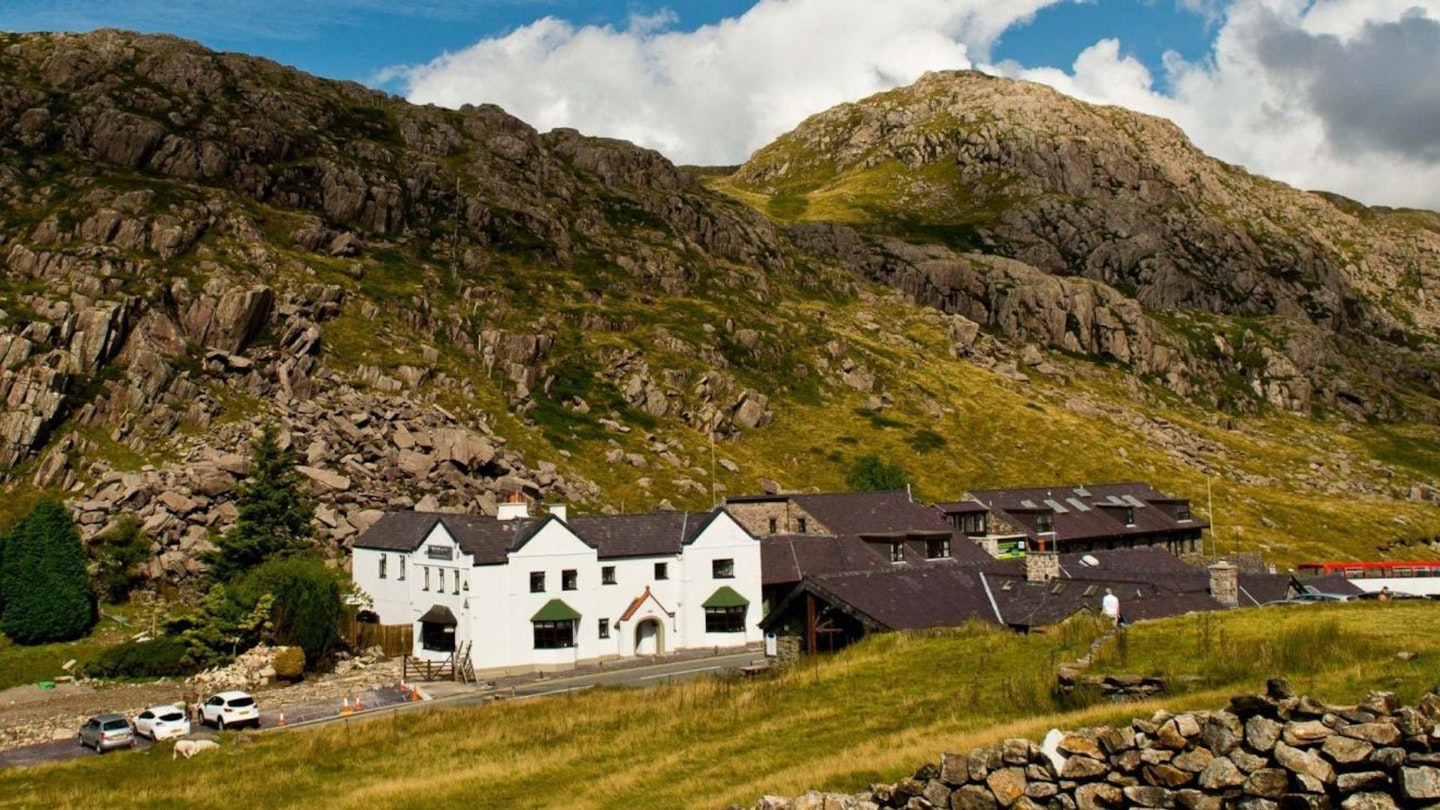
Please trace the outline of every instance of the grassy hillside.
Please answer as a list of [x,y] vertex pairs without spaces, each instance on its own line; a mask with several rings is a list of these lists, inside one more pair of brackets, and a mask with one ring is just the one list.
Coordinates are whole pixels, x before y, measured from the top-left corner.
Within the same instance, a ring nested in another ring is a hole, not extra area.
[[[796,794],[812,787],[855,791],[874,781],[893,781],[946,750],[960,750],[1010,736],[1041,736],[1049,727],[1073,727],[1148,715],[1161,706],[1172,710],[1220,706],[1231,692],[1262,689],[1265,677],[1286,674],[1298,688],[1335,703],[1355,700],[1366,689],[1387,688],[1413,700],[1434,681],[1428,659],[1440,652],[1440,629],[1432,603],[1372,603],[1252,610],[1135,625],[1126,636],[1122,671],[1200,676],[1185,693],[1142,704],[1074,706],[1052,694],[1054,668],[1083,649],[1096,627],[1081,620],[1050,635],[1024,636],[978,627],[924,635],[894,634],[873,638],[835,656],[804,664],[774,679],[751,682],[720,680],[660,687],[642,692],[616,688],[551,699],[407,715],[296,733],[266,735],[256,744],[188,762],[170,762],[163,745],[148,754],[125,754],[8,773],[0,807],[91,806],[99,796],[124,796],[138,806],[231,807],[235,806],[449,808],[484,806],[519,808],[718,808],[732,802],[748,805],[763,793]],[[1204,649],[1224,649],[1225,666],[1206,663]],[[1401,650],[1419,653],[1412,661],[1395,658]]]

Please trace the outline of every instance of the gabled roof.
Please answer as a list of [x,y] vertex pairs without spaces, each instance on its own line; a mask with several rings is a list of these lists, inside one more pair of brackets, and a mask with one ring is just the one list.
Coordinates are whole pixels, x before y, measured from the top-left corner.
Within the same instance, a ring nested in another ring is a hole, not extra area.
[[897,567],[874,571],[854,572],[808,577],[771,611],[760,626],[766,628],[808,592],[854,616],[872,630],[899,630],[957,626],[973,619],[994,621],[994,616],[979,580],[979,572],[972,568],[952,565]]
[[675,616],[674,612],[667,610],[647,585],[642,594],[633,599],[618,620],[622,622],[630,620],[641,608],[648,601],[653,602],[656,608],[662,613],[668,616]]
[[683,546],[693,541],[718,514],[718,510],[707,513],[683,512],[661,512],[633,515],[578,516],[568,519],[567,524],[573,532],[588,544],[596,548],[600,558],[617,558],[643,556],[659,556],[680,554]]
[[417,550],[437,524],[442,524],[464,553],[469,554],[477,565],[505,563],[508,552],[524,544],[549,518],[501,521],[485,516],[415,512],[389,512],[355,540],[354,547],[409,552]]
[[761,537],[761,569],[763,586],[798,582],[808,576],[870,570],[886,570],[892,565],[872,547],[857,538],[828,535],[802,535],[788,534]]
[[[1032,539],[1038,539],[1039,531],[1038,519],[1042,514],[1051,516],[1056,537],[1060,543],[1082,540],[1152,534],[1170,531],[1199,531],[1209,524],[1195,516],[1182,522],[1173,517],[1172,510],[1187,500],[1161,494],[1148,484],[1137,482],[1126,483],[981,490],[968,492],[969,498],[981,503]],[[1134,522],[1128,524],[1124,518],[1128,509]]]
[[792,494],[790,500],[818,521],[832,534],[858,535],[927,530],[946,532],[953,529],[934,510],[912,500],[905,490],[894,491],[809,494]]

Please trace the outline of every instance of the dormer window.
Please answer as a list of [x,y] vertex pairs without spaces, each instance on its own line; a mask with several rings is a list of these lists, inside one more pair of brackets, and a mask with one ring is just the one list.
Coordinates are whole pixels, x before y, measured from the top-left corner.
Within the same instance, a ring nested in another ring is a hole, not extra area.
[[1124,509],[1124,517],[1126,526],[1135,526],[1135,511],[1133,506],[1126,506]]
[[1046,512],[1037,515],[1036,522],[1038,533],[1049,533],[1054,531],[1054,517],[1053,513]]
[[900,542],[893,542],[889,544],[890,550],[889,556],[892,563],[900,563],[904,562],[904,544]]
[[1177,506],[1176,513],[1176,520],[1180,522],[1186,522],[1191,520],[1191,514],[1189,504],[1181,504]]
[[931,539],[926,541],[926,555],[927,559],[933,559],[946,558],[950,557],[950,543],[949,538],[942,538],[938,539]]

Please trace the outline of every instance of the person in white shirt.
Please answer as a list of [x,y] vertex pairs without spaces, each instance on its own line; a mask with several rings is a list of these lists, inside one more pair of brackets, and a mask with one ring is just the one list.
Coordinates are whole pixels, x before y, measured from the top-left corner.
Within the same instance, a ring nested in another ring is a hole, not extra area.
[[1120,603],[1119,598],[1115,596],[1112,589],[1107,588],[1102,599],[1102,613],[1114,623],[1118,624],[1120,617]]

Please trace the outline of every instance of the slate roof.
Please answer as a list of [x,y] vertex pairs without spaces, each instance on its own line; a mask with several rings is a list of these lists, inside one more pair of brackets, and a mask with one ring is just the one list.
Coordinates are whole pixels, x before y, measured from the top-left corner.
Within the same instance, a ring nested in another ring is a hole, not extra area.
[[567,523],[571,530],[588,544],[597,549],[600,558],[675,555],[681,552],[683,546],[691,542],[718,515],[718,510],[707,513],[679,512],[662,512],[634,515],[608,515],[571,517]]
[[[1160,493],[1147,484],[1136,482],[1127,483],[984,490],[970,491],[969,496],[1034,540],[1039,540],[1038,515],[1047,514],[1053,515],[1053,528],[1059,543],[1076,541],[1144,535],[1183,530],[1198,531],[1209,525],[1197,517],[1181,522],[1174,517],[1173,508],[1188,501]],[[1124,514],[1127,507],[1133,508],[1133,524],[1127,525]]]
[[[508,554],[526,543],[551,517],[501,521],[489,516],[417,512],[389,512],[357,538],[353,545],[358,548],[411,552],[416,551],[437,524],[442,524],[464,552],[474,558],[476,565],[504,564]],[[674,555],[695,538],[720,512],[716,510],[708,513],[662,512],[641,515],[577,516],[564,522],[583,542],[597,549],[600,559],[641,556]]]
[[408,552],[417,550],[436,525],[441,523],[464,552],[473,557],[476,565],[505,563],[508,552],[524,544],[550,517],[543,518],[501,521],[485,516],[416,512],[389,512],[354,541],[353,547]]
[[857,492],[790,495],[790,500],[821,523],[830,532],[837,535],[880,535],[895,533],[931,531],[946,534],[953,532],[953,528],[933,509],[913,500],[905,490],[877,492]]
[[841,537],[830,535],[804,535],[786,534],[761,537],[761,560],[762,586],[797,582],[809,575],[822,575],[854,571],[887,570],[892,565],[870,545],[854,537]]
[[791,603],[809,590],[830,604],[841,606],[873,630],[908,630],[961,625],[973,619],[994,621],[994,615],[979,581],[979,572],[972,568],[952,565],[913,567],[899,566],[882,570],[841,573],[809,577],[771,612],[770,617],[779,617]]

